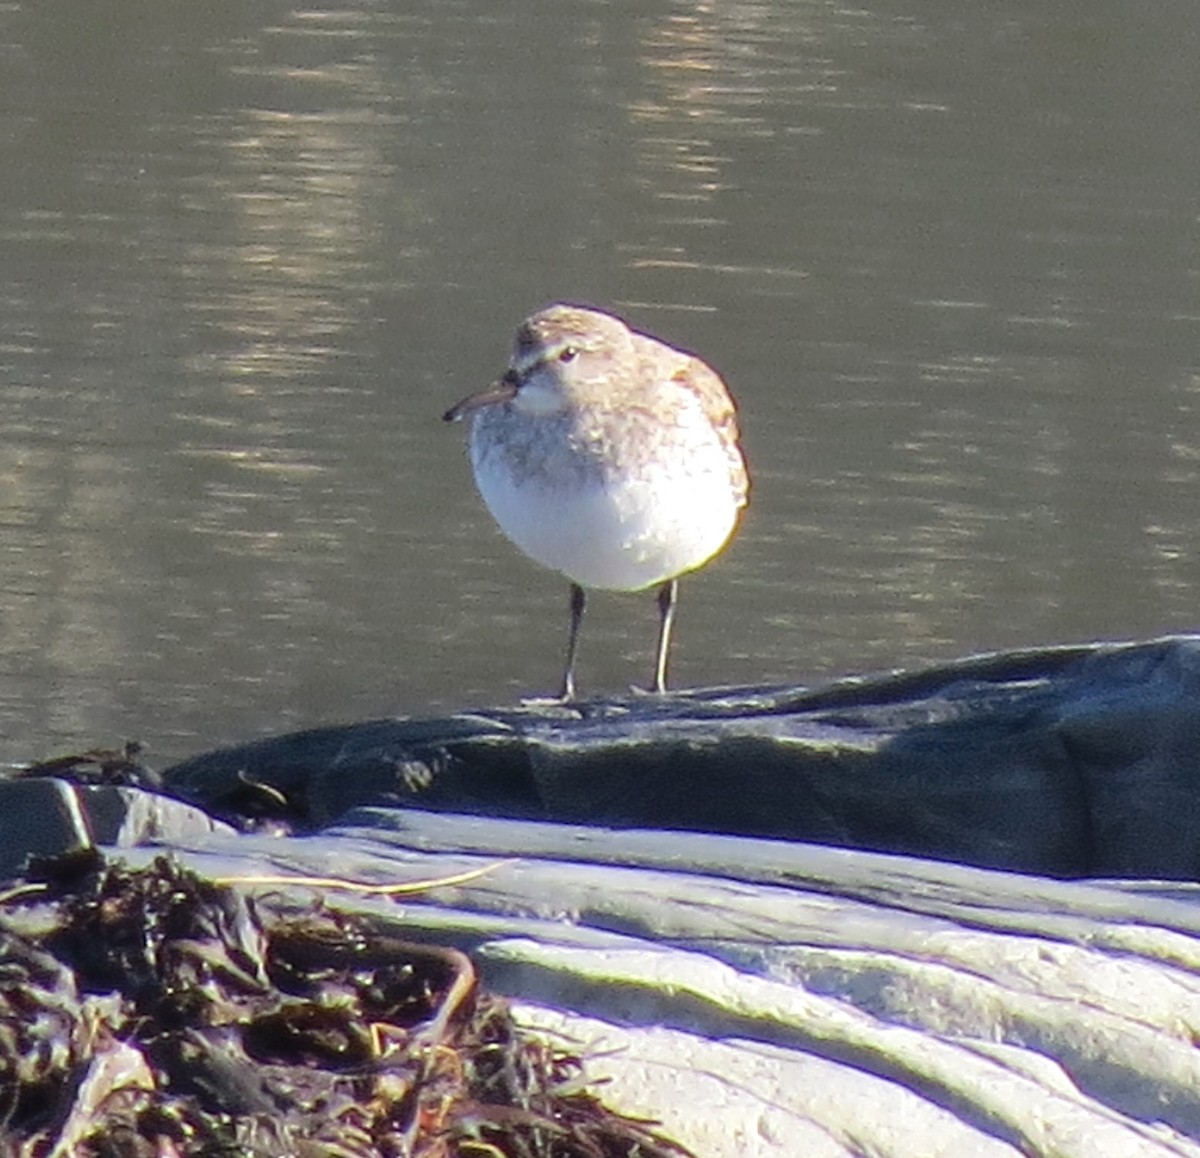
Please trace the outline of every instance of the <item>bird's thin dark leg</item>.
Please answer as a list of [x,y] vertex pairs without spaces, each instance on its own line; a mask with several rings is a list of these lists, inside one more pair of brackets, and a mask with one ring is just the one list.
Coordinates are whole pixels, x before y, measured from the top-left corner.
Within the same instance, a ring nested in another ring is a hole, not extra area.
[[670,579],[663,583],[658,590],[657,597],[660,619],[654,676],[651,691],[657,693],[665,692],[669,646],[678,593],[678,579]]
[[571,582],[570,591],[570,625],[563,677],[560,693],[560,699],[566,702],[575,699],[574,667],[578,648],[578,640],[586,603],[586,595],[584,589],[577,584]]

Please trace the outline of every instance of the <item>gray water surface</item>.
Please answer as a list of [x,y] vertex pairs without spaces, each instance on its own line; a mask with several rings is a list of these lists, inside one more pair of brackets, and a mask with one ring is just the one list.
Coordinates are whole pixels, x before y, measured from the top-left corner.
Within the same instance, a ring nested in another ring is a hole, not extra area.
[[[1197,627],[1200,358],[1200,9],[1193,4],[1055,6],[1018,0],[971,6],[766,0],[735,3],[437,0],[319,5],[12,0],[0,15],[0,760],[19,760],[137,736],[157,763],[220,743],[322,722],[502,702],[555,687],[565,626],[565,583],[528,563],[498,535],[474,493],[459,431],[439,422],[445,407],[503,370],[514,325],[539,305],[560,298],[596,303],[701,354],[725,375],[740,404],[755,483],[751,512],[728,554],[683,586],[673,677],[678,684],[805,681],[1009,646],[1138,636]],[[599,594],[591,603],[579,673],[583,691],[618,690],[649,675],[653,598]]]

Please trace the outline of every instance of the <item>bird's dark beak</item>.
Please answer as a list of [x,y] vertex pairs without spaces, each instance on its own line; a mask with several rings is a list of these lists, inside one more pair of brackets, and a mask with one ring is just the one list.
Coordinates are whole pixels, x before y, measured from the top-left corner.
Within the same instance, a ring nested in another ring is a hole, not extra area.
[[446,411],[443,416],[444,422],[456,422],[469,412],[487,406],[507,402],[514,398],[519,388],[519,380],[515,371],[509,370],[496,382],[485,391],[466,397]]

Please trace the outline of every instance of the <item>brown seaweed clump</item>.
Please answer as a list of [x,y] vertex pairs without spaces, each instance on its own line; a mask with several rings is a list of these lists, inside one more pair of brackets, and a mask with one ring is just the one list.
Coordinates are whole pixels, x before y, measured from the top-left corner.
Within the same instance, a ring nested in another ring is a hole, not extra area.
[[43,932],[29,932],[29,896],[14,892],[0,921],[0,1152],[19,1158],[544,1158],[677,1158],[687,1152],[638,1121],[611,1112],[581,1084],[582,1059],[518,1029],[503,1000],[480,993],[470,959],[454,949],[401,941],[374,928],[368,918],[322,909],[300,918],[273,918],[247,893],[203,880],[166,856],[140,871],[105,866],[96,854],[84,854],[84,863],[57,861],[30,872],[44,885],[36,898]]

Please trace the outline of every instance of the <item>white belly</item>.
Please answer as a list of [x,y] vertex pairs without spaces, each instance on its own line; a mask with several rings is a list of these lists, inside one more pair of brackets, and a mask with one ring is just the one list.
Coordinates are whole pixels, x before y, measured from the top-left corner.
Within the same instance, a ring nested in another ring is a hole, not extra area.
[[730,489],[728,463],[715,452],[707,470],[703,462],[690,463],[687,473],[675,470],[600,484],[554,486],[551,480],[527,474],[516,478],[500,456],[473,456],[477,485],[488,508],[507,537],[532,559],[585,587],[629,591],[640,590],[701,566],[723,548],[737,523],[738,509]]

